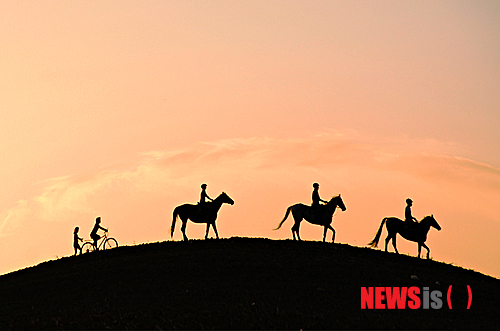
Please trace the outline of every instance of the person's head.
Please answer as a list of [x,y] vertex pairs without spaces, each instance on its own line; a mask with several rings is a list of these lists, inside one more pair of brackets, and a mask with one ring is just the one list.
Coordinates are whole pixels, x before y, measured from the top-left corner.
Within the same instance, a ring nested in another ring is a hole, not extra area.
[[79,227],[75,227],[74,232],[75,234],[79,232]]
[[319,189],[319,183],[314,183],[313,186],[315,189]]
[[202,190],[203,189],[206,189],[207,185],[207,183],[206,185],[205,183],[201,185]]
[[100,224],[101,222],[101,217],[97,217],[96,220],[96,224]]
[[406,201],[407,205],[411,206],[413,201],[409,198],[407,198]]

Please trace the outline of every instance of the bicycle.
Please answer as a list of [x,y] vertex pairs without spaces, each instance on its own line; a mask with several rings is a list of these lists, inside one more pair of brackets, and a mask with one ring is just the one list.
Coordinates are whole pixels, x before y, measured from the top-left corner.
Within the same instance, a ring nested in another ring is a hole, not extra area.
[[[118,247],[118,243],[116,239],[111,237],[108,237],[108,232],[105,232],[103,236],[99,239],[98,247],[96,247],[100,250],[102,245],[102,249],[104,250],[113,248]],[[82,246],[82,254],[95,251],[97,249],[96,248],[93,241],[86,241]]]

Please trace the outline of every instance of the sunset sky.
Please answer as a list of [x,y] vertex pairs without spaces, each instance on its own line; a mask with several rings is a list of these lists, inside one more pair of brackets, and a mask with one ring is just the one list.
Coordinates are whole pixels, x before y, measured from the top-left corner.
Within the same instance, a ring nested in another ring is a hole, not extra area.
[[[72,254],[72,235],[75,225],[87,241],[97,215],[122,246],[169,240],[174,206],[199,200],[200,184],[207,183],[209,196],[214,198],[224,190],[236,203],[222,206],[217,223],[221,237],[243,236],[291,239],[291,217],[279,231],[273,231],[291,204],[311,202],[312,182],[319,182],[323,200],[341,193],[348,210],[336,212],[332,226],[337,230],[336,241],[364,248],[386,216],[404,217],[405,198],[413,198],[413,215],[419,219],[432,213],[443,230],[430,229],[427,243],[434,259],[500,277],[500,58],[500,1],[145,1],[0,1],[0,183],[0,274]],[[323,228],[305,223],[300,227],[303,240],[321,240]],[[189,222],[186,232],[191,239],[204,238],[205,226]],[[398,239],[400,253],[416,256],[417,244]],[[178,224],[172,240],[183,239]]]

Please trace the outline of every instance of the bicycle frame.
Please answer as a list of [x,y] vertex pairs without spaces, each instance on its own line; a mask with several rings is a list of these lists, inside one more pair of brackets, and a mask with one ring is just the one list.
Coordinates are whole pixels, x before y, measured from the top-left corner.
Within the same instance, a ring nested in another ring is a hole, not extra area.
[[[101,237],[98,241],[98,247],[95,247],[100,250],[102,245],[105,250],[104,243],[108,238],[108,231],[106,231]],[[92,242],[93,244],[93,241]]]
[[[118,243],[116,239],[108,236],[108,232],[105,232],[98,240],[97,246],[94,245],[94,241],[93,240],[89,241],[85,241],[82,245],[82,253],[86,253],[90,251],[101,250],[106,250],[106,243],[109,242],[108,249],[110,248],[117,247]],[[87,248],[84,252],[84,247],[88,247]]]

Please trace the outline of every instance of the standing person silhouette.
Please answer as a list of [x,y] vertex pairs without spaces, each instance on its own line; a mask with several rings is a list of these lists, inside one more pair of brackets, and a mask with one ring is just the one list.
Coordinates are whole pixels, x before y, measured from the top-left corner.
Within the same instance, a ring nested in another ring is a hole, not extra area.
[[213,199],[209,197],[207,193],[206,194],[207,183],[206,185],[205,183],[201,185],[202,190],[200,196],[200,200],[199,202],[200,206],[206,206],[206,199],[209,199],[212,203],[213,201]]
[[74,256],[76,256],[78,251],[79,251],[81,255],[82,251],[82,250],[79,244],[79,241],[83,241],[83,238],[78,237],[79,227],[75,227],[74,232],[74,240],[73,244],[74,248]]
[[95,222],[96,222],[93,229],[90,234],[90,236],[94,241],[94,246],[96,250],[98,250],[97,241],[102,237],[96,233],[100,229],[106,232],[108,232],[108,230],[107,229],[100,226],[101,221],[101,217],[97,217]]
[[409,198],[407,198],[406,201],[407,205],[405,209],[405,222],[410,223],[414,223],[414,220],[418,222],[418,220],[414,217],[412,215],[411,209],[413,201]]
[[320,202],[327,203],[327,201],[321,199],[319,195],[319,185],[318,183],[314,183],[313,186],[314,189],[312,193],[312,205],[310,205],[314,208],[320,206]]

